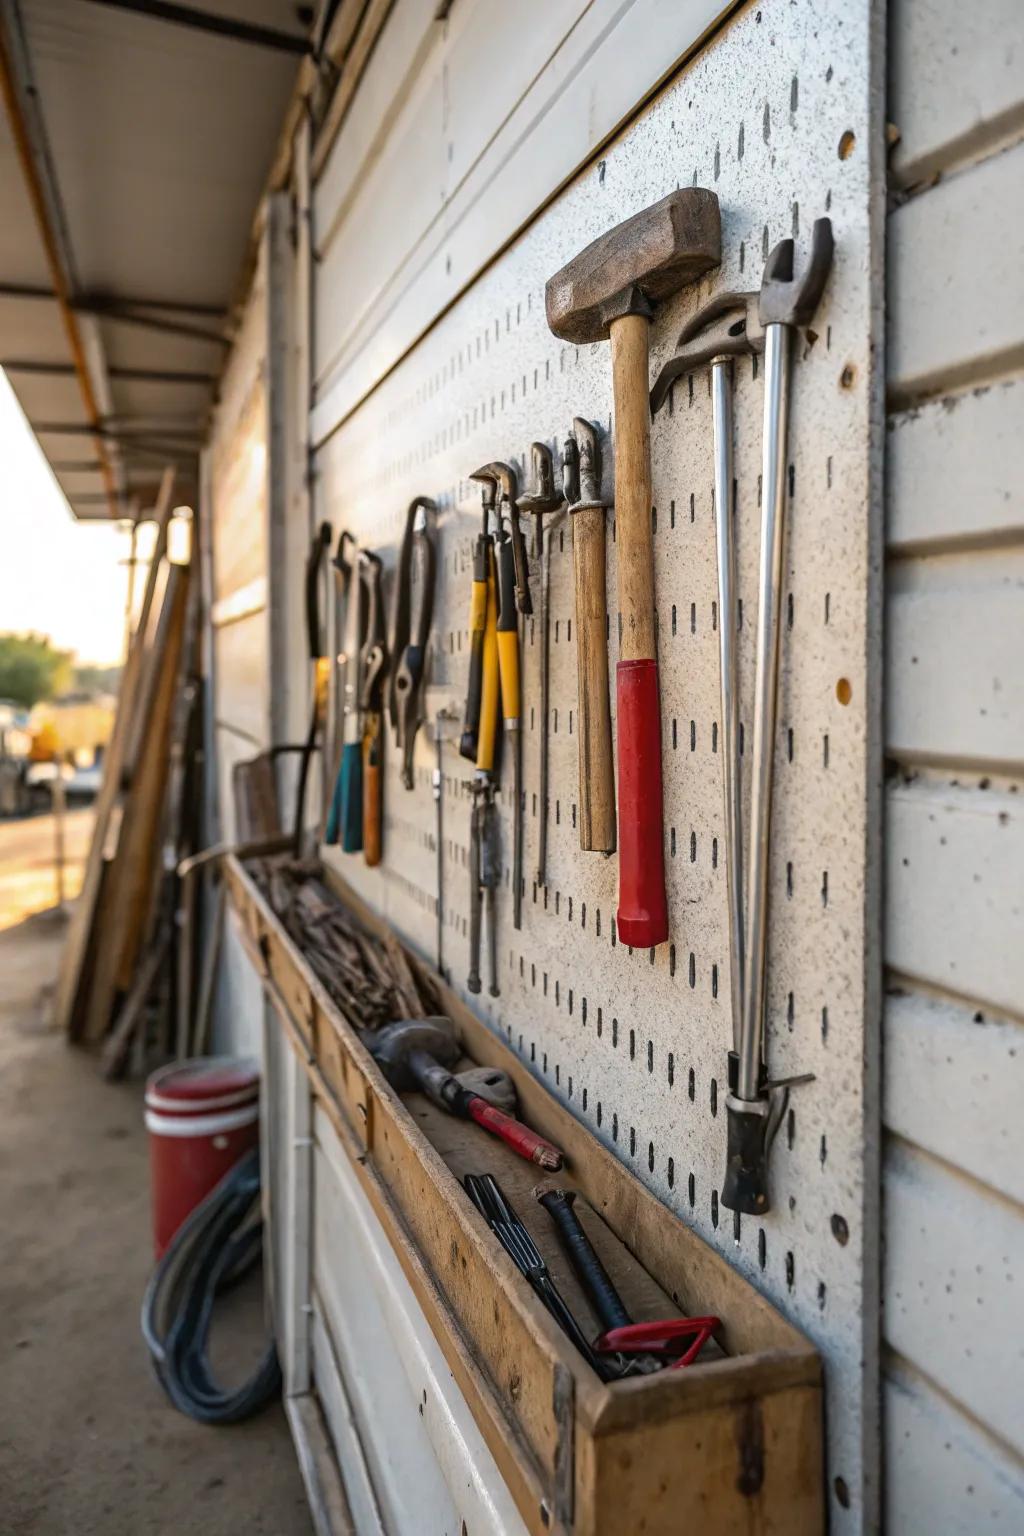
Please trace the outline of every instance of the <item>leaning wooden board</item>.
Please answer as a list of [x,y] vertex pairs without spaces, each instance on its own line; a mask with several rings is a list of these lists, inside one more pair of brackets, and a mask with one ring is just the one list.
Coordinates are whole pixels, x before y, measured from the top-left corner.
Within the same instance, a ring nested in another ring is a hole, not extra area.
[[[673,1215],[527,1072],[521,1062],[434,976],[469,1057],[506,1070],[516,1083],[522,1118],[565,1149],[573,1182],[658,1288],[686,1313],[721,1316],[726,1357],[704,1360],[687,1369],[610,1384],[601,1383],[546,1313],[466,1197],[445,1155],[445,1130],[417,1111],[390,1090],[355,1030],[326,993],[236,857],[226,861],[226,882],[254,959],[276,1001],[317,1096],[336,1129],[528,1528],[538,1536],[558,1530],[581,1536],[676,1536],[680,1532],[806,1535],[824,1530],[821,1367],[814,1348],[731,1267]],[[328,876],[339,896],[371,931],[383,934],[387,926],[332,874]],[[456,1169],[462,1155],[452,1143],[446,1149]],[[414,970],[427,969],[408,952]]]

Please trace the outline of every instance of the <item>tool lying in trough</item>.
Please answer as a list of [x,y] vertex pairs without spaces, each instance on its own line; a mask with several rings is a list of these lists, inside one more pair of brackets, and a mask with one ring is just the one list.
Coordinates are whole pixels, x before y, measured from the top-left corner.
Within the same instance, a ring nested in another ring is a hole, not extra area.
[[533,1239],[492,1175],[467,1174],[463,1181],[468,1196],[489,1225],[507,1252],[552,1316],[600,1378],[610,1379],[611,1369],[593,1350],[585,1334],[555,1285],[547,1266]]
[[608,338],[611,346],[614,405],[615,491],[619,609],[622,627],[617,674],[619,898],[617,919],[620,942],[645,949],[668,939],[668,920],[664,868],[660,714],[656,643],[649,415],[649,321],[656,304],[719,264],[721,256],[719,203],[713,191],[695,187],[677,191],[602,235],[548,281],[546,295],[547,322],[555,336],[578,345]]
[[636,1374],[646,1374],[664,1367],[677,1368],[691,1364],[721,1325],[719,1317],[671,1318],[634,1324],[574,1209],[575,1191],[544,1183],[535,1187],[534,1196],[551,1217],[566,1255],[604,1330],[592,1344],[595,1355],[619,1357],[616,1374],[626,1374],[625,1364],[632,1361]]
[[389,691],[389,712],[402,760],[402,780],[407,791],[414,788],[413,761],[416,734],[424,716],[423,697],[427,643],[432,620],[436,566],[435,546],[429,530],[428,515],[436,512],[436,503],[429,498],[419,495],[409,506],[399,559],[394,596],[391,647],[392,666]]
[[[389,1082],[398,1091],[422,1091],[435,1104],[460,1118],[470,1119],[505,1142],[523,1159],[554,1172],[561,1168],[565,1159],[559,1149],[474,1089],[466,1087],[450,1070],[462,1053],[453,1024],[444,1016],[404,1020],[387,1026],[368,1039],[368,1047]],[[515,1096],[509,1079],[508,1088]]]
[[297,946],[301,948],[315,974],[351,1025],[361,1031],[372,1031],[400,1018],[435,1012],[440,1003],[423,970],[414,975],[396,939],[389,933],[383,939],[364,929],[322,881],[320,865],[315,861],[297,861],[279,855],[249,859],[249,873]]

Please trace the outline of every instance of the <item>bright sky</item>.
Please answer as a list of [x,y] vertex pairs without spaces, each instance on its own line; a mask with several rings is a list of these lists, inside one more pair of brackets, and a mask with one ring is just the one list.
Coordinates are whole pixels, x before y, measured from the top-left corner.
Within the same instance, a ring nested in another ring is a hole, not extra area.
[[81,663],[112,664],[122,660],[127,573],[129,533],[109,523],[78,523],[73,517],[20,408],[4,372],[0,371],[0,632],[34,631],[49,636],[57,647],[75,651]]

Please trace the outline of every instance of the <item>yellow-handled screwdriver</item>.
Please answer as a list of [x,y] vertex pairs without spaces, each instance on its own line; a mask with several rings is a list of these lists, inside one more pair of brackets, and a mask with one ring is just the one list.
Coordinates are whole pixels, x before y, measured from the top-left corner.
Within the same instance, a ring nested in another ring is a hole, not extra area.
[[470,842],[470,969],[467,985],[470,992],[477,993],[481,990],[480,963],[482,904],[486,901],[488,927],[489,991],[491,996],[498,996],[496,916],[496,891],[500,876],[500,855],[496,809],[494,803],[494,778],[500,704],[497,583],[494,553],[488,540],[487,557],[486,615],[481,651],[481,681],[476,766],[472,789],[473,799]]
[[[513,540],[509,529],[502,529],[497,541],[498,612],[497,623],[497,642],[503,723],[512,757],[513,771],[513,923],[515,930],[521,929],[523,841],[521,695],[519,636],[516,606],[516,581]],[[513,504],[509,511],[509,518],[518,518],[517,508]]]

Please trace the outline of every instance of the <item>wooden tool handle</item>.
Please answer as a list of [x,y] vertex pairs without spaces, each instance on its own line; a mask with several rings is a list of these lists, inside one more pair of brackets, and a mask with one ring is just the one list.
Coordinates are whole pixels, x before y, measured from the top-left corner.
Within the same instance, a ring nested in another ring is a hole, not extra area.
[[662,943],[669,937],[663,854],[663,797],[660,734],[660,706],[656,653],[651,471],[649,425],[648,322],[643,316],[627,315],[613,322],[610,330],[615,418],[615,483],[619,606],[622,628],[617,675],[619,891],[617,922],[620,941],[638,949]]
[[382,717],[377,713],[369,721],[363,744],[363,848],[365,865],[375,867],[380,864],[382,857],[382,767],[381,756],[383,741]]
[[467,1100],[469,1116],[479,1125],[501,1139],[524,1159],[552,1171],[561,1170],[564,1160],[562,1152],[550,1142],[531,1130],[521,1122],[476,1095],[469,1095]]
[[572,514],[578,687],[578,743],[580,814],[580,846],[585,851],[614,852],[616,841],[613,761],[607,645],[606,548],[606,518],[604,506],[593,506]]
[[642,315],[629,314],[614,321],[610,329],[614,404],[615,465],[615,504],[619,610],[622,618],[621,661],[655,658],[654,593],[651,463],[650,458],[648,352],[649,321]]

